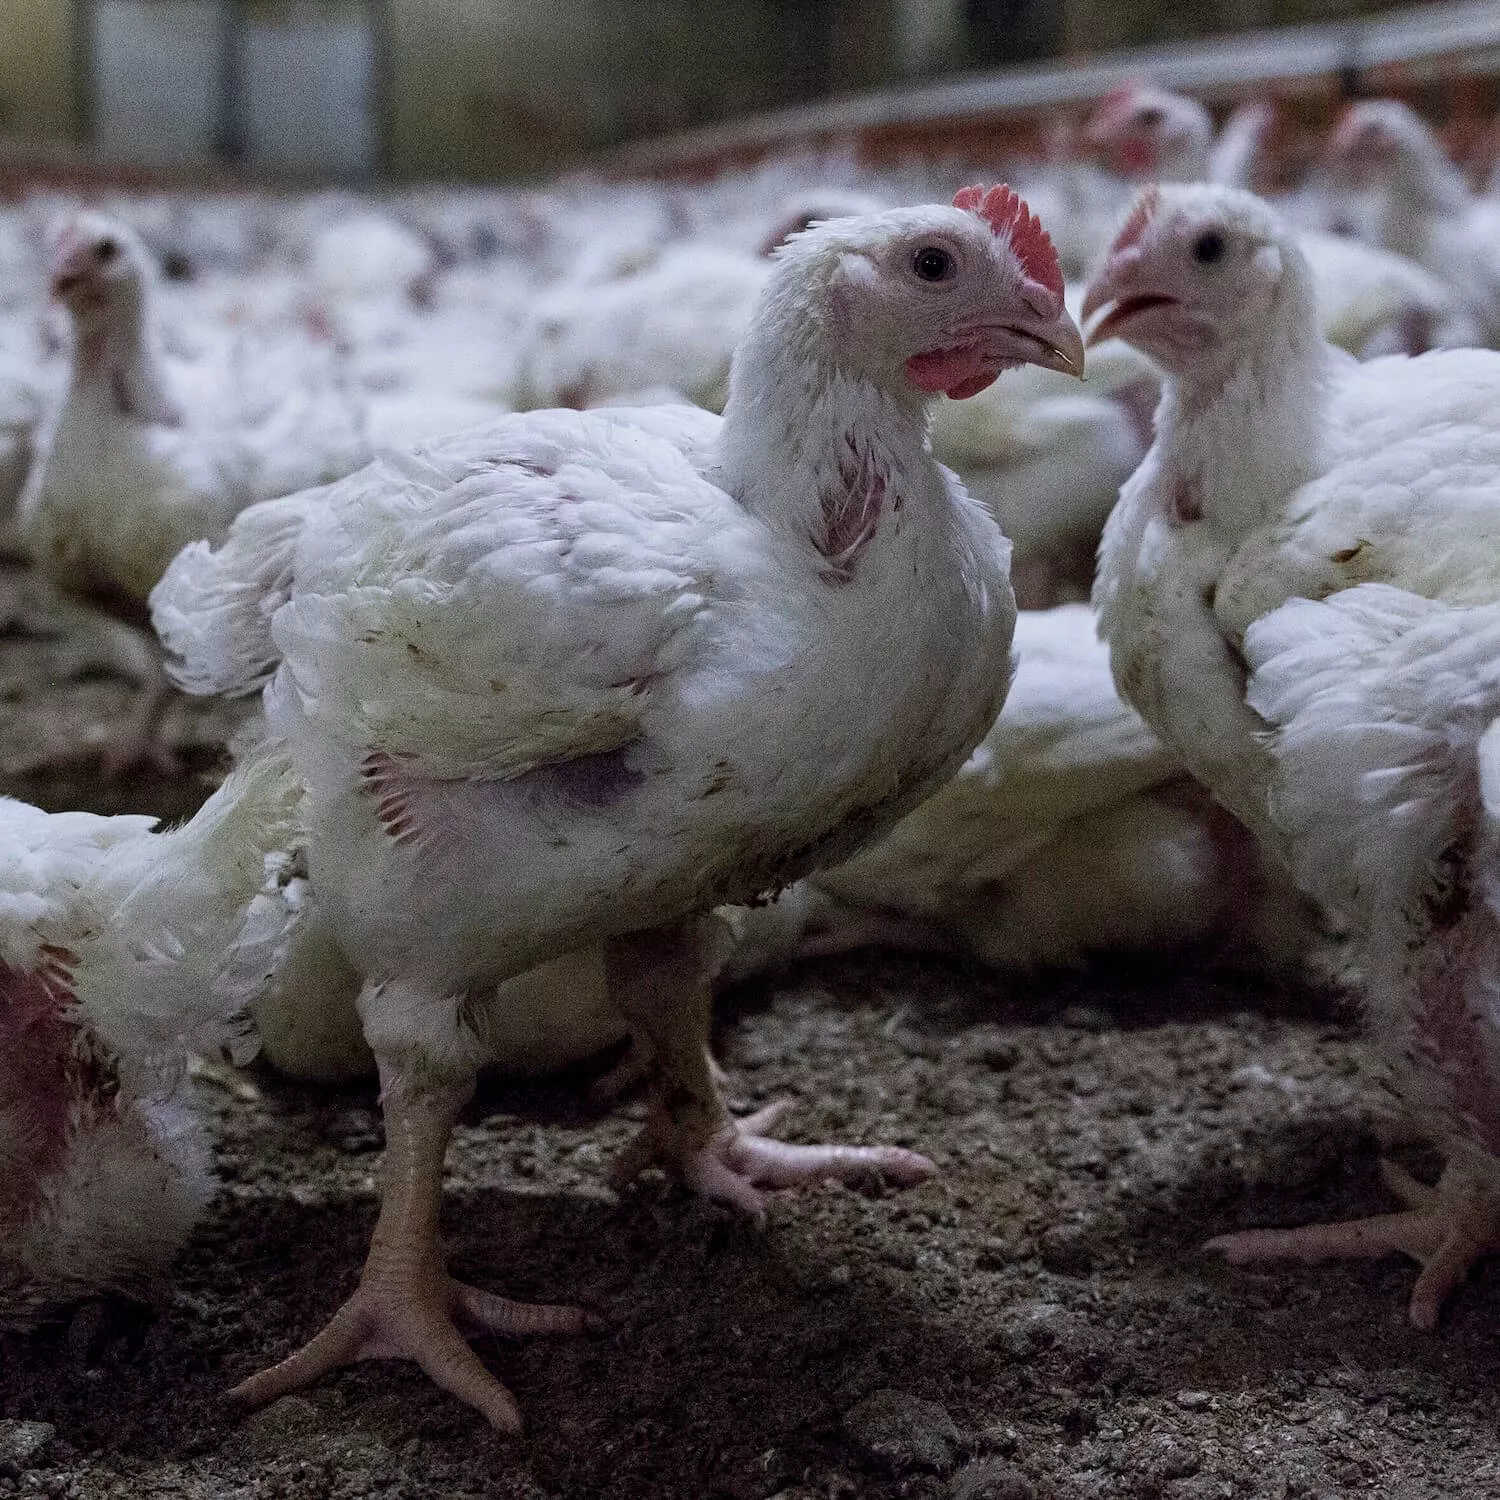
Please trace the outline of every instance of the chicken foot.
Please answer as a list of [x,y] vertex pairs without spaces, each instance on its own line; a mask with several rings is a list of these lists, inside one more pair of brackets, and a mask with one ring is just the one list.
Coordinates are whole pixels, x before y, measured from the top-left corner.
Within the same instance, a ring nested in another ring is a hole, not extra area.
[[782,1188],[830,1177],[852,1182],[882,1177],[904,1187],[923,1181],[937,1169],[927,1158],[903,1148],[790,1144],[768,1134],[791,1106],[782,1100],[738,1120],[728,1112],[708,1051],[711,1001],[699,923],[692,920],[612,939],[606,946],[606,978],[612,998],[651,1051],[654,1072],[647,1124],[612,1167],[611,1182],[621,1188],[650,1166],[659,1166],[694,1191],[758,1216],[765,1210],[762,1188]]
[[1376,1258],[1402,1253],[1422,1265],[1407,1311],[1411,1324],[1424,1332],[1435,1329],[1443,1304],[1482,1256],[1500,1251],[1500,1187],[1489,1177],[1470,1166],[1450,1162],[1435,1187],[1424,1184],[1391,1160],[1381,1161],[1382,1181],[1406,1207],[1398,1212],[1338,1223],[1314,1225],[1288,1230],[1250,1230],[1218,1236],[1204,1247],[1223,1253],[1231,1264],[1242,1265],[1282,1260],[1313,1263],[1346,1258]]
[[358,1288],[311,1341],[290,1357],[234,1386],[230,1397],[256,1407],[306,1386],[337,1368],[362,1360],[396,1357],[415,1361],[437,1385],[478,1410],[495,1429],[511,1434],[521,1431],[521,1415],[511,1394],[485,1367],[464,1337],[487,1334],[515,1337],[580,1334],[596,1323],[582,1308],[516,1302],[457,1281],[447,1274],[438,1226],[445,1151],[456,1115],[472,1092],[473,1078],[416,1076],[379,1057],[387,1141],[380,1212]]

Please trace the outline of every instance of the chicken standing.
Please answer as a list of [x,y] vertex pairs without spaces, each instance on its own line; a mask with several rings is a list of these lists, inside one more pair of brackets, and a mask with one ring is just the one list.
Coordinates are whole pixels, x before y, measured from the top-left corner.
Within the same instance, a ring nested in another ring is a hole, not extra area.
[[[286,350],[254,354],[236,340],[193,365],[173,361],[162,351],[153,297],[155,276],[147,254],[131,231],[99,215],[79,213],[62,229],[53,255],[52,288],[71,316],[74,332],[71,382],[44,456],[34,467],[20,502],[18,537],[31,560],[64,595],[108,610],[120,626],[111,639],[115,663],[143,685],[136,712],[105,746],[106,769],[118,770],[147,759],[172,762],[155,731],[169,692],[153,643],[133,627],[145,623],[146,597],[176,553],[191,540],[220,537],[241,508],[346,474],[370,457],[361,412],[317,364]],[[88,744],[43,752],[35,768],[100,751]]]
[[0,798],[0,1325],[25,1327],[71,1299],[108,1289],[136,1290],[162,1270],[205,1204],[212,1188],[207,1153],[192,1116],[174,1096],[186,1054],[245,1037],[244,1011],[276,966],[300,910],[296,855],[301,788],[285,755],[259,754],[238,769],[189,823],[173,831],[153,832],[154,818],[47,812]]
[[[217,556],[201,545],[182,554],[155,593],[156,624],[196,685],[247,691],[269,666],[268,720],[291,745],[310,785],[312,886],[364,981],[360,1016],[380,1068],[389,1145],[381,1214],[359,1290],[306,1349],[238,1388],[244,1400],[265,1401],[361,1356],[407,1356],[506,1431],[520,1423],[514,1403],[457,1332],[455,1318],[498,1332],[579,1331],[581,1311],[520,1307],[449,1279],[436,1229],[445,1143],[484,1054],[485,1011],[499,981],[602,938],[612,995],[657,1059],[651,1113],[624,1171],[661,1162],[698,1190],[757,1211],[763,1187],[872,1168],[914,1182],[931,1166],[910,1151],[784,1145],[763,1134],[773,1114],[731,1120],[707,1063],[708,998],[697,913],[783,885],[870,840],[950,776],[992,723],[1008,687],[1014,610],[1002,534],[926,449],[927,407],[932,395],[971,396],[1016,362],[1079,370],[1083,354],[1050,241],[1015,193],[966,189],[954,203],[838,221],[794,238],[783,250],[736,358],[724,418],[680,407],[530,413],[375,465],[333,487],[278,549],[235,529]],[[219,675],[204,666],[213,658],[263,666]]]
[[[1475,608],[1495,600],[1500,552],[1500,355],[1461,350],[1355,365],[1318,335],[1311,273],[1293,232],[1260,200],[1226,189],[1166,187],[1142,195],[1086,299],[1085,314],[1108,307],[1093,336],[1120,335],[1156,359],[1167,375],[1154,444],[1107,526],[1096,595],[1119,689],[1218,797],[1288,861],[1307,891],[1351,919],[1369,977],[1372,1038],[1416,1086],[1407,1099],[1467,1160],[1492,1137],[1471,1125],[1455,1132],[1451,1117],[1500,1104],[1477,1060],[1493,1048],[1494,1017],[1478,1001],[1494,977],[1486,883],[1494,856],[1482,813],[1483,731],[1493,713],[1486,639],[1473,637]],[[1404,1250],[1425,1262],[1410,1312],[1425,1327],[1482,1246],[1500,1242],[1496,1191],[1475,1209],[1472,1170],[1451,1172],[1434,1191],[1397,1177],[1408,1211],[1350,1227],[1228,1237],[1214,1243],[1236,1259]],[[1416,622],[1381,620],[1350,596],[1310,613],[1314,602],[1373,581],[1403,589]],[[1465,1052],[1471,1059],[1462,1110],[1432,1110],[1428,1085]],[[1471,880],[1457,878],[1455,861],[1473,861]]]

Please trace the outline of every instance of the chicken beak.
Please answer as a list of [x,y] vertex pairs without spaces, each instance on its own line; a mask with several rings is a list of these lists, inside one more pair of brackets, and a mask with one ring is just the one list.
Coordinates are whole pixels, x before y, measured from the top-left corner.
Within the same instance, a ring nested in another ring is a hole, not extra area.
[[[1080,310],[1080,315],[1085,325],[1102,308],[1117,297],[1115,268],[1114,261],[1105,264],[1088,284]],[[1089,343],[1095,342],[1091,335]]]
[[[1139,252],[1133,248],[1116,254],[1106,261],[1087,287],[1079,314],[1088,328],[1087,345],[1093,347],[1118,334],[1121,328],[1137,315],[1152,308],[1176,303],[1177,298],[1151,290],[1148,278],[1137,273],[1141,258]],[[1090,323],[1102,311],[1102,317]]]
[[1080,330],[1069,314],[1063,313],[1054,323],[1047,344],[1047,358],[1034,361],[1044,367],[1082,380],[1085,374],[1086,352],[1085,342]]
[[1052,318],[1016,319],[996,331],[987,342],[986,353],[1006,359],[1013,359],[1082,379],[1085,368],[1085,344],[1080,330],[1066,311],[1060,311]]

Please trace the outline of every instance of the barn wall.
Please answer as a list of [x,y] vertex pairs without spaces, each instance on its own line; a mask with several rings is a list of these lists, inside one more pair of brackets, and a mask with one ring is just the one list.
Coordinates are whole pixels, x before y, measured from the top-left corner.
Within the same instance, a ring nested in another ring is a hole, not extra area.
[[72,9],[69,0],[0,0],[0,134],[26,140],[71,139],[76,133]]
[[546,0],[388,0],[389,96],[386,109],[391,168],[399,175],[450,172],[474,176],[544,171],[589,150],[631,138],[877,82],[888,73],[892,3],[851,0]]

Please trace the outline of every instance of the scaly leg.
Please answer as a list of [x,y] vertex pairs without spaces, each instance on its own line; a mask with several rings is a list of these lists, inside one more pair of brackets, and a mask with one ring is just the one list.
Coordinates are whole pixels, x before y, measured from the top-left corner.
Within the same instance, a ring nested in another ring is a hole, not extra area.
[[695,1191],[758,1216],[765,1208],[760,1188],[787,1187],[828,1177],[855,1181],[881,1175],[904,1187],[924,1180],[937,1169],[927,1158],[902,1148],[792,1145],[766,1134],[790,1105],[780,1101],[738,1121],[729,1115],[712,1069],[707,1048],[710,1026],[710,995],[697,922],[689,921],[613,939],[606,946],[606,975],[611,995],[631,1024],[652,1048],[655,1075],[647,1124],[614,1165],[610,1178],[621,1187],[651,1165],[659,1165]]
[[[601,1110],[615,1107],[624,1098],[646,1084],[654,1073],[653,1054],[650,1044],[640,1036],[632,1035],[623,1056],[589,1086],[588,1095],[590,1106]],[[707,1064],[715,1086],[722,1091],[728,1091],[729,1079],[709,1050],[707,1054]]]
[[333,1370],[359,1360],[398,1357],[415,1361],[436,1384],[478,1410],[498,1431],[517,1434],[523,1423],[510,1392],[484,1367],[459,1330],[516,1337],[584,1333],[594,1322],[581,1308],[518,1303],[454,1280],[447,1272],[438,1227],[445,1150],[457,1112],[472,1093],[473,1078],[410,1076],[387,1057],[379,1058],[387,1139],[380,1212],[359,1287],[310,1343],[286,1359],[238,1384],[229,1395],[254,1407],[305,1386]]
[[1401,1212],[1344,1222],[1286,1230],[1252,1230],[1218,1236],[1204,1247],[1221,1252],[1236,1265],[1282,1260],[1316,1263],[1340,1258],[1376,1258],[1404,1253],[1422,1265],[1409,1305],[1409,1321],[1424,1332],[1435,1329],[1443,1304],[1481,1257],[1500,1250],[1500,1186],[1475,1168],[1450,1162],[1435,1187],[1420,1183],[1398,1164],[1388,1160],[1381,1163],[1383,1182],[1406,1206]]

